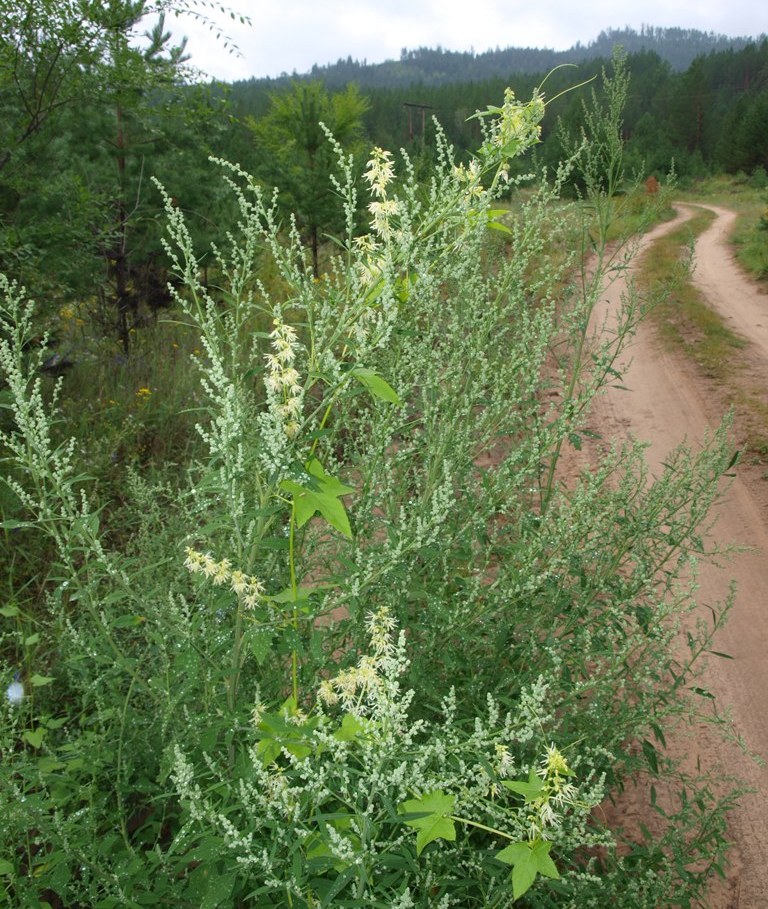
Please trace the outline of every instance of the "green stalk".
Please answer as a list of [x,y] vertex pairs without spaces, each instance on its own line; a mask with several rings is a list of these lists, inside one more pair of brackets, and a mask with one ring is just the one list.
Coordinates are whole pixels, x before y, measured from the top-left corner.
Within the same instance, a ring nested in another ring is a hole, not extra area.
[[[291,512],[289,532],[289,559],[290,581],[294,604],[291,624],[294,631],[294,635],[298,636],[298,609],[296,605],[298,587],[296,578],[295,561],[295,539],[296,517],[296,504],[294,498],[291,505]],[[292,648],[292,694],[294,704],[298,705],[298,656],[296,645],[296,636]]]
[[511,841],[516,842],[516,838],[506,833],[495,828],[490,827],[478,822],[468,819],[462,818],[457,816],[449,815],[449,819],[459,823],[475,827],[484,831]]
[[115,779],[115,789],[121,834],[126,847],[130,853],[134,855],[134,850],[131,844],[127,829],[124,800],[122,794],[121,779],[123,763],[123,754],[125,727],[127,712],[132,692],[137,676],[136,671],[131,680],[124,702],[120,720]]
[[230,711],[234,711],[236,703],[239,683],[240,666],[243,632],[243,626],[242,605],[239,597],[238,602],[234,634],[234,638],[230,666],[230,680],[228,690],[228,706]]
[[[585,288],[583,292],[583,305],[582,324],[577,341],[571,373],[561,409],[562,414],[567,414],[571,410],[570,418],[566,426],[566,430],[572,423],[576,412],[572,409],[576,394],[577,384],[582,375],[583,360],[590,319],[596,298],[593,288],[594,284],[594,278],[587,283],[582,275],[582,283]],[[566,436],[565,432],[560,432],[549,465],[546,479],[541,498],[541,514],[545,513],[552,497],[556,471]],[[603,272],[603,259],[602,250],[599,255],[595,273],[600,277]]]
[[[234,715],[237,699],[240,672],[243,630],[243,609],[241,600],[238,596],[234,638],[230,663],[230,676],[227,691],[227,704],[230,716]],[[233,767],[235,756],[235,746],[233,740],[228,749],[229,766]]]

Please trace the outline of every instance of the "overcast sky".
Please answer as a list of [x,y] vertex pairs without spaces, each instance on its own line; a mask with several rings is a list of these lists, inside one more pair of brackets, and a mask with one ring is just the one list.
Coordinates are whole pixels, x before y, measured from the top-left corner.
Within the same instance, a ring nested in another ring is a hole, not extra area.
[[[308,71],[314,63],[327,64],[349,56],[372,63],[399,58],[401,49],[440,46],[448,50],[481,52],[496,47],[543,47],[563,51],[577,42],[588,43],[605,29],[631,27],[637,30],[643,25],[690,28],[732,36],[758,36],[768,31],[768,14],[764,0],[645,0],[622,4],[612,0],[533,0],[523,3],[517,0],[426,0],[231,0],[227,9],[252,19],[248,27],[210,8],[207,14],[239,48],[239,55],[228,52],[210,29],[186,16],[171,23],[175,35],[187,34],[191,62],[211,77],[227,81]],[[205,8],[202,2],[196,8],[202,12]]]

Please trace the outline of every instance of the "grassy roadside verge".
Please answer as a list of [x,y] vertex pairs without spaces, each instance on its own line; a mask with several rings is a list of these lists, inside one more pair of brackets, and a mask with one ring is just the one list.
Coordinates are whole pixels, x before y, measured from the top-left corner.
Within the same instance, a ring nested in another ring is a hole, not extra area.
[[746,341],[729,329],[721,318],[707,306],[705,299],[690,280],[690,266],[696,264],[691,260],[694,240],[709,227],[715,216],[711,211],[702,209],[683,225],[658,240],[641,258],[638,279],[640,285],[656,302],[652,311],[652,316],[665,343],[681,350],[698,364],[707,376],[723,381],[732,381],[739,367],[733,356],[734,352],[746,346]]
[[680,197],[682,201],[707,202],[727,208],[737,213],[737,221],[730,241],[739,264],[753,278],[768,288],[768,229],[764,226],[768,221],[768,188],[763,181],[765,174],[751,177],[719,175],[697,182],[691,192],[685,193]]
[[752,463],[768,464],[768,406],[756,389],[750,387],[744,371],[744,359],[738,355],[749,343],[745,338],[729,329],[721,317],[708,306],[704,297],[691,281],[691,265],[695,266],[694,245],[696,238],[708,228],[716,215],[710,211],[703,209],[684,224],[655,242],[638,263],[637,280],[640,287],[655,302],[650,315],[664,344],[681,352],[698,366],[703,378],[716,382],[727,405],[734,408],[738,435],[748,458]]

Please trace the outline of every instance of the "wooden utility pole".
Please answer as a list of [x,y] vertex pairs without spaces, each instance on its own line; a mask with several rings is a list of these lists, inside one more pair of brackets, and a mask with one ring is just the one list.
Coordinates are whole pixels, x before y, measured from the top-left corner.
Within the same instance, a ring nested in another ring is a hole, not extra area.
[[414,137],[413,116],[414,111],[421,112],[421,135],[423,143],[425,133],[426,111],[433,110],[432,106],[428,105],[414,103],[404,102],[403,105],[408,114],[408,135],[409,141],[413,141]]

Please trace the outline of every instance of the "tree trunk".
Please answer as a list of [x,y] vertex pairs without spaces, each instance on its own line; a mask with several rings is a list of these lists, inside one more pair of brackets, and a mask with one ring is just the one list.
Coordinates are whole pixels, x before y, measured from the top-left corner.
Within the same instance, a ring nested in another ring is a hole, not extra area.
[[128,288],[127,245],[127,209],[125,201],[125,172],[126,168],[125,147],[125,139],[122,106],[118,103],[116,111],[117,115],[117,163],[118,173],[117,232],[116,241],[113,252],[115,283],[115,301],[117,309],[117,330],[126,357],[130,352],[130,338],[129,315],[131,304]]
[[319,279],[319,251],[318,228],[316,224],[312,224],[310,228],[310,235],[313,271],[314,278]]

